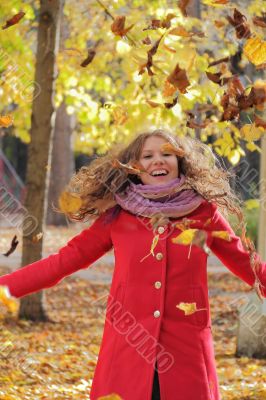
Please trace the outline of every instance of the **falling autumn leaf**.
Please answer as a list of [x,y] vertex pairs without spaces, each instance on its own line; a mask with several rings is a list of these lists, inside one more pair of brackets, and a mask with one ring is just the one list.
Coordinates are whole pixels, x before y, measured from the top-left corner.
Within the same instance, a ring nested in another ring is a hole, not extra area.
[[162,93],[164,97],[169,97],[173,95],[176,91],[177,90],[175,86],[171,84],[167,79],[164,83],[163,92],[164,93]]
[[96,54],[96,51],[93,49],[89,49],[88,51],[88,55],[86,59],[80,64],[81,67],[85,67],[90,64],[93,60]]
[[225,23],[222,21],[216,20],[215,19],[214,24],[217,28],[221,28],[225,26]]
[[133,28],[134,24],[130,25],[129,27],[125,28],[126,17],[124,16],[118,16],[116,17],[115,17],[114,21],[111,26],[111,29],[114,34],[122,37],[124,36]]
[[76,194],[63,191],[60,196],[59,199],[59,206],[60,210],[64,213],[73,213],[77,212],[80,208],[82,204],[82,201],[80,197]]
[[221,86],[225,85],[229,80],[231,78],[227,77],[223,77],[223,74],[221,72],[215,73],[206,72],[208,79],[215,83],[219,84]]
[[229,1],[230,0],[212,0],[212,4],[215,5],[227,5]]
[[172,154],[174,154],[181,158],[183,158],[185,154],[185,152],[181,147],[177,148],[176,148],[170,143],[166,143],[161,146],[161,151],[164,152],[168,152]]
[[153,57],[157,52],[159,45],[164,35],[162,35],[154,44],[151,48],[147,53],[147,62],[143,65],[142,65],[140,69],[139,74],[143,74],[145,70],[146,68],[149,76],[153,76],[154,74],[151,68],[153,65]]
[[11,115],[8,115],[4,116],[0,116],[0,127],[2,127],[6,128],[13,124],[13,117]]
[[262,28],[266,28],[266,13],[264,12],[262,12],[262,16],[257,16],[253,17],[253,23],[257,26],[261,27]]
[[265,128],[258,126],[255,125],[257,124],[245,124],[245,125],[241,127],[240,131],[241,137],[247,141],[255,141],[259,140],[264,132],[264,130]]
[[184,312],[186,316],[189,315],[194,314],[196,312],[204,310],[208,310],[205,308],[197,309],[197,306],[195,302],[193,303],[189,303],[181,302],[175,306],[179,309],[183,311],[185,311]]
[[7,286],[0,286],[0,303],[6,306],[7,309],[11,312],[16,312],[18,309],[19,304],[16,298],[12,297]]
[[181,12],[183,15],[183,16],[187,17],[188,16],[187,11],[187,9],[186,9],[190,2],[190,0],[179,0],[178,3],[178,7],[180,8]]
[[116,159],[112,161],[112,165],[114,168],[123,169],[129,174],[140,174],[144,172],[146,172],[143,168],[137,161],[132,163],[132,165],[122,163],[117,159]]
[[230,60],[230,57],[224,57],[222,58],[221,58],[210,63],[209,63],[208,67],[210,67],[218,65],[222,63],[227,62]]
[[261,39],[257,36],[254,37],[250,38],[249,38],[245,44],[243,50],[243,51],[245,55],[248,59],[251,62],[255,65],[258,66],[262,64],[266,63],[266,42]]
[[227,16],[227,19],[231,25],[235,28],[236,32],[236,37],[239,39],[245,38],[247,39],[251,36],[251,32],[249,26],[247,22],[247,18],[241,12],[235,8],[234,11],[233,17],[229,16]]
[[25,12],[22,12],[22,11],[18,13],[8,20],[7,20],[5,25],[3,26],[2,27],[3,30],[8,28],[16,24],[25,16]]
[[114,124],[117,125],[123,125],[128,119],[128,114],[126,108],[122,106],[115,106],[112,111],[112,115],[114,120]]
[[10,248],[7,252],[3,254],[3,255],[7,257],[14,252],[16,248],[19,243],[18,239],[17,241],[17,236],[15,235],[12,240]]
[[255,114],[254,118],[254,122],[256,127],[263,127],[261,128],[266,129],[266,121],[262,119]]
[[178,63],[172,73],[167,77],[167,81],[172,85],[178,89],[182,94],[187,93],[186,87],[187,88],[190,84],[190,83],[187,77],[186,72],[185,70],[180,68]]

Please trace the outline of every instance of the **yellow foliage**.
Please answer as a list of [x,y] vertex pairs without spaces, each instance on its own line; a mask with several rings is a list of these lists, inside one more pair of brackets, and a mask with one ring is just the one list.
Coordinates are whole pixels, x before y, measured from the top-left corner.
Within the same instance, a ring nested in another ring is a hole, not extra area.
[[7,308],[8,310],[12,312],[16,312],[18,309],[19,304],[17,300],[13,297],[10,294],[9,290],[7,286],[0,286],[0,303],[4,304]]
[[251,63],[252,62],[255,66],[262,64],[266,62],[266,42],[261,39],[257,36],[249,38],[244,46],[243,51],[245,55]]
[[250,124],[246,124],[240,129],[241,137],[248,141],[255,141],[260,139],[265,130],[261,127],[256,127],[254,123]]
[[259,208],[259,200],[257,199],[250,199],[245,201],[245,206],[247,210],[256,209],[254,208]]

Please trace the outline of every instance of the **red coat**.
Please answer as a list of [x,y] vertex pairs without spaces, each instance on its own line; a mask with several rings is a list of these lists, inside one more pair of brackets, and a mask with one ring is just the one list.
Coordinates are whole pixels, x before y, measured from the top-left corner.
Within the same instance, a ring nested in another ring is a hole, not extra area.
[[[108,224],[104,224],[104,216],[97,219],[90,227],[74,238],[56,254],[0,278],[0,285],[8,285],[12,295],[19,297],[54,285],[64,277],[92,263],[113,247],[115,255],[115,268],[108,303],[103,337],[91,393],[91,400],[112,393],[117,393],[125,400],[151,400],[155,357],[157,359],[161,396],[161,400],[220,400],[213,346],[207,282],[207,254],[198,246],[192,246],[189,257],[189,246],[175,244],[170,240],[181,232],[178,228],[172,230],[169,225],[158,229],[160,239],[153,254],[139,262],[150,250],[153,235],[148,218],[137,217],[122,210],[117,218]],[[251,286],[254,282],[254,274],[251,268],[248,253],[244,251],[241,242],[221,215],[214,204],[205,201],[194,211],[185,217],[198,221],[192,228],[203,228],[204,223],[211,217],[211,223],[204,228],[208,231],[207,245],[232,272]],[[175,306],[181,302],[195,303],[200,311],[187,315]],[[219,238],[210,237],[211,230],[227,230],[233,239],[229,242]],[[266,264],[262,264],[259,276],[261,282],[266,286]],[[266,288],[262,291],[266,298]]]

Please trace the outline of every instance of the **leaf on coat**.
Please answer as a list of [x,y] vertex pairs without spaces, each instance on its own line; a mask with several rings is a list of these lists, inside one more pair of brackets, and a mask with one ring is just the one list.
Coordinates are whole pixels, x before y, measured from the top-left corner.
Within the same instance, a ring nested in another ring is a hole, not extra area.
[[13,117],[11,115],[8,115],[4,116],[0,116],[0,127],[2,127],[6,128],[13,124]]
[[6,306],[7,309],[11,312],[15,312],[18,310],[18,306],[19,304],[17,299],[11,296],[9,290],[7,286],[0,286],[0,303],[1,303]]
[[3,26],[2,27],[3,30],[8,28],[16,24],[25,16],[25,12],[22,12],[22,11],[18,13],[8,20],[7,20],[5,25]]
[[182,230],[180,231],[184,231],[188,229],[189,229],[192,224],[199,222],[198,220],[192,220],[187,218],[183,218],[180,222],[176,223],[175,226],[176,228]]
[[176,244],[180,244],[187,245],[192,244],[193,240],[198,229],[186,229],[186,230],[182,232],[177,236],[174,238],[172,238],[172,242]]
[[195,302],[193,303],[189,303],[181,302],[175,306],[179,309],[183,311],[184,311],[185,315],[190,315],[195,313],[195,312],[203,310],[208,310],[205,308],[197,309],[197,306]]
[[17,239],[17,236],[15,235],[12,240],[10,248],[7,252],[3,254],[3,255],[7,257],[14,252],[19,242]]
[[150,255],[155,256],[154,251],[154,250],[158,243],[159,239],[159,234],[158,234],[154,236],[151,247],[150,251],[146,256],[142,258],[140,262],[144,261],[146,258],[150,256]]
[[71,193],[63,191],[60,196],[59,199],[59,206],[60,210],[64,213],[73,213],[77,212],[80,208],[82,204],[82,201],[80,197],[75,193]]
[[111,394],[107,396],[99,397],[98,400],[122,400],[122,398],[118,395],[114,393]]
[[211,234],[212,237],[216,237],[230,242],[232,239],[229,232],[225,231],[212,231]]
[[265,63],[266,61],[266,41],[264,41],[257,36],[251,38],[249,38],[245,44],[243,50],[244,53],[248,60],[251,62],[256,66],[258,66]]
[[125,28],[126,17],[124,16],[119,16],[115,17],[114,21],[111,26],[111,31],[116,35],[121,36],[121,37],[126,35],[128,31],[132,29],[134,25],[135,24],[130,25],[129,27]]

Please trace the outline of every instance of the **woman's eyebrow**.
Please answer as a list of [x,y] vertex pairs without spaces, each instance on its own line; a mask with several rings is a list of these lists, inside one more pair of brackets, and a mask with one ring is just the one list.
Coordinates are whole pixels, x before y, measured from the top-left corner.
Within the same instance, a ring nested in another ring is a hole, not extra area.
[[145,149],[145,150],[142,151],[144,152],[152,152],[152,150]]

